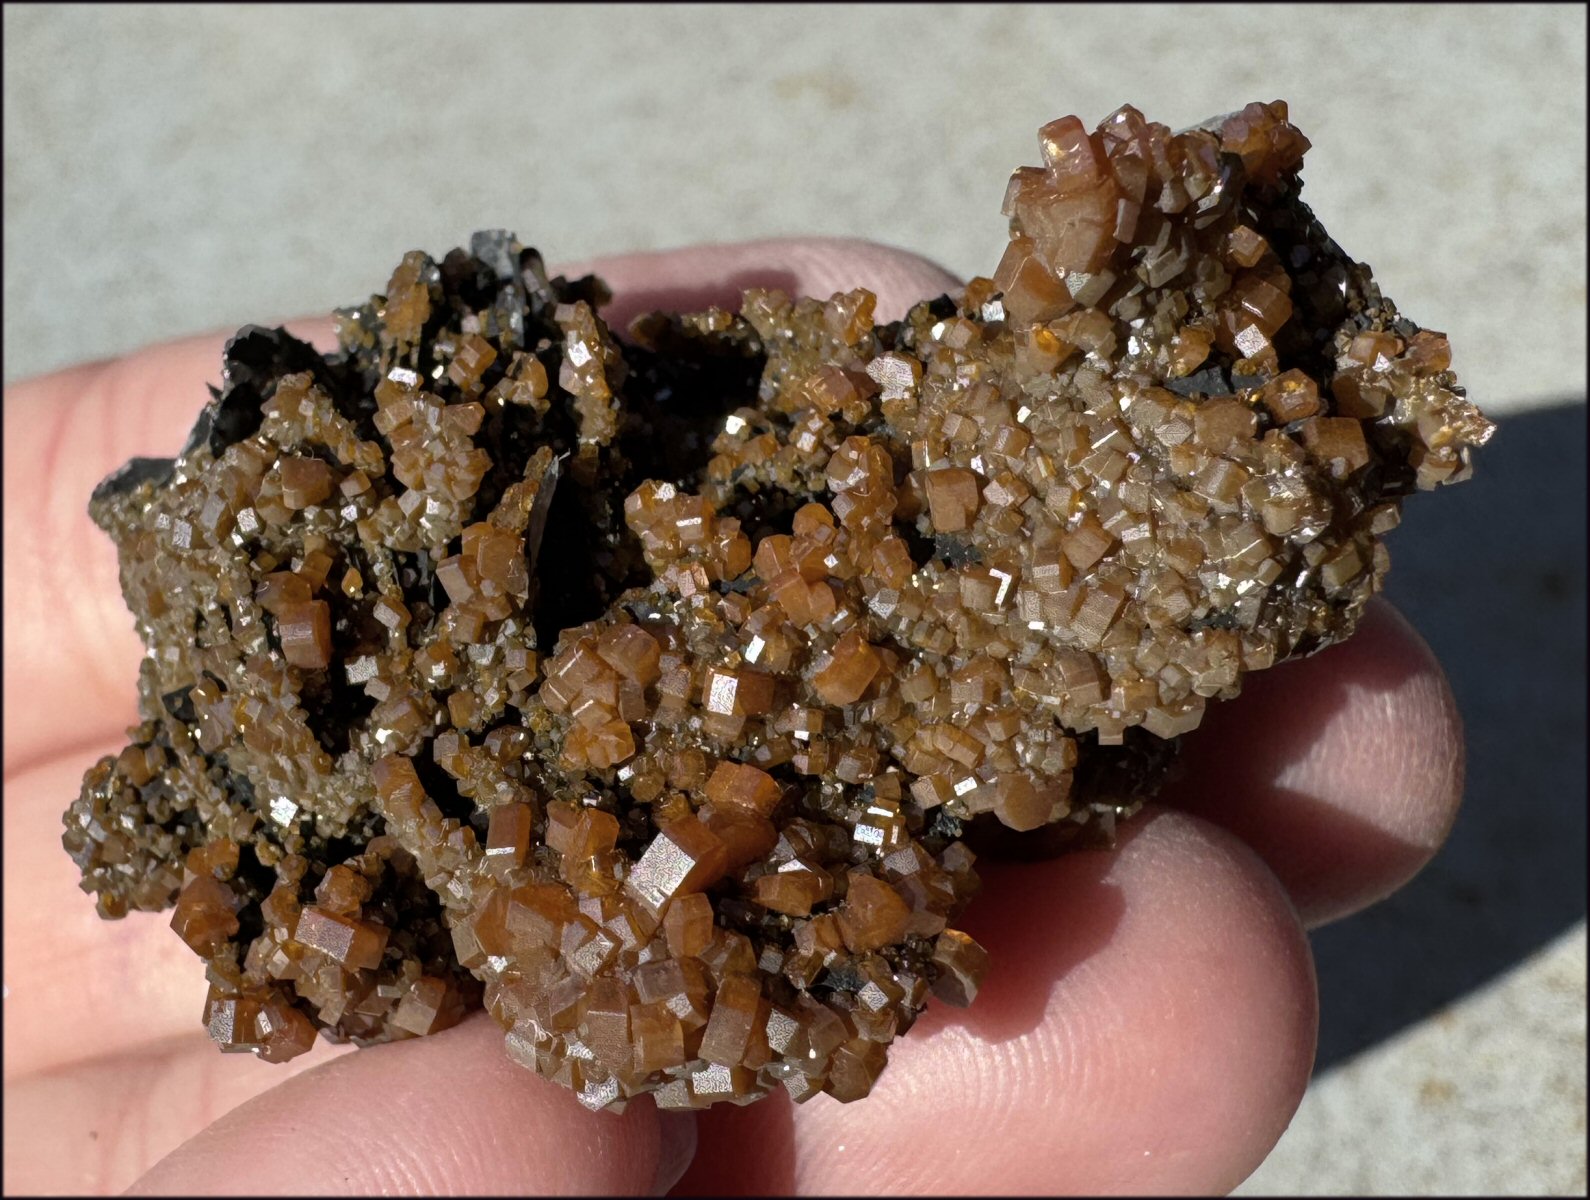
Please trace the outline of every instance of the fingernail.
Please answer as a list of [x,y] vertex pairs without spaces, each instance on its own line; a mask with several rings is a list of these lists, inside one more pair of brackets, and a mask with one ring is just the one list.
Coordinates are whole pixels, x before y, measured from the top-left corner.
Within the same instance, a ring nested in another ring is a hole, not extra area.
[[657,1115],[659,1134],[658,1156],[653,1194],[664,1195],[680,1180],[693,1160],[697,1146],[697,1124],[694,1112],[659,1111]]

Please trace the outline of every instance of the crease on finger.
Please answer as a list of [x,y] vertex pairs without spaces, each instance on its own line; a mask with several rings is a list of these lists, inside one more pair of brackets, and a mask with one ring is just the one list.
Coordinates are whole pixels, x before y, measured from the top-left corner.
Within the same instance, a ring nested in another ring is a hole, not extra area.
[[104,1194],[120,1192],[163,1157],[225,1113],[273,1086],[352,1049],[320,1042],[310,1054],[276,1068],[247,1056],[223,1056],[202,1031],[165,1037],[146,1044],[28,1073],[6,1081],[7,1116],[6,1193]]

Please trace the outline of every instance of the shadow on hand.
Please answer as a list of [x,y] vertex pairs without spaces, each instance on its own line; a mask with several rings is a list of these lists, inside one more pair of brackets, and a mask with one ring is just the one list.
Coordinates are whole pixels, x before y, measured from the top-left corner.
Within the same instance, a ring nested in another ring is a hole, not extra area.
[[[782,1088],[764,1098],[743,1108],[721,1103],[697,1114],[699,1134],[698,1152],[685,1174],[667,1195],[676,1196],[794,1195],[795,1167],[794,1103]],[[755,1187],[748,1187],[743,1168],[747,1147],[754,1147],[757,1164]],[[710,1151],[713,1146],[731,1146],[739,1148],[735,1153],[715,1157]]]
[[[1370,714],[1398,710],[1430,671],[1429,660],[1385,604],[1371,604],[1353,636],[1317,658],[1285,663],[1251,677],[1236,702],[1212,705],[1201,728],[1186,737],[1166,790],[1167,801],[1230,830],[1258,851],[1298,902],[1306,922],[1330,920],[1385,889],[1391,881],[1409,878],[1429,856],[1430,844],[1400,837],[1393,820],[1379,823],[1363,818],[1367,805],[1379,803],[1381,781],[1373,764],[1398,750],[1381,744],[1365,761],[1326,767],[1320,756],[1335,748],[1351,753],[1352,741],[1372,728]],[[1296,789],[1280,783],[1302,761],[1312,782],[1322,773],[1335,777],[1332,802],[1315,796],[1312,783]]]
[[[988,950],[990,967],[972,1006],[958,1009],[934,1000],[906,1037],[928,1036],[953,1025],[988,1043],[1000,1043],[1031,1033],[1043,1019],[1054,986],[1075,967],[1108,945],[1125,912],[1125,900],[1119,888],[1105,880],[1113,860],[1113,851],[1079,851],[1057,861],[1022,863],[981,859],[977,863],[984,889],[955,923]],[[1041,899],[1050,892],[1066,896],[1066,912],[1056,912]],[[1135,835],[1136,823],[1122,828],[1121,843]],[[1065,876],[1063,885],[1056,880],[1061,869]]]

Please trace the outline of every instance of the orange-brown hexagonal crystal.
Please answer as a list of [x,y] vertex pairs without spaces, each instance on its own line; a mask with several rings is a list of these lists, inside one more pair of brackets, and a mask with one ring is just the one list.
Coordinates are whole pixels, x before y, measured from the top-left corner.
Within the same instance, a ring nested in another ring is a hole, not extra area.
[[625,890],[654,915],[661,916],[674,897],[703,890],[720,879],[726,868],[726,857],[723,842],[694,817],[672,822],[661,829],[637,862],[625,882]]

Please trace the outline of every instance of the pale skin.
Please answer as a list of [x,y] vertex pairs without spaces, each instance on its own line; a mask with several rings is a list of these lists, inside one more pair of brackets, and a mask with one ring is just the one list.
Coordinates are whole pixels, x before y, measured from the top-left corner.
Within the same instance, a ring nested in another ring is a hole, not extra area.
[[[745,1109],[723,1106],[699,1115],[660,1114],[644,1099],[620,1116],[586,1113],[567,1092],[506,1060],[498,1027],[480,1014],[442,1035],[356,1052],[323,1044],[286,1067],[218,1053],[199,1026],[203,969],[158,913],[100,922],[60,844],[60,816],[88,764],[123,745],[141,651],[118,590],[114,549],[83,511],[92,485],[130,456],[173,454],[217,375],[223,335],[191,339],[12,385],[4,394],[5,1188],[8,1192],[281,1193],[822,1193],[1225,1192],[1251,1172],[1281,1136],[1301,1099],[1314,1056],[1318,1000],[1305,929],[1348,916],[1400,888],[1442,844],[1461,798],[1461,725],[1444,675],[1425,643],[1389,605],[1376,600],[1352,641],[1252,679],[1241,699],[1215,708],[1184,749],[1185,775],[1124,830],[1118,848],[1032,864],[984,863],[985,891],[962,921],[994,956],[987,984],[970,1010],[934,1006],[891,1051],[891,1063],[869,1099],[843,1107],[824,1096],[798,1108],[779,1095]],[[877,292],[881,320],[958,283],[928,261],[869,243],[810,239],[700,248],[584,263],[613,286],[615,327],[646,307],[735,306],[739,288],[759,281],[818,296],[860,285]],[[333,342],[326,319],[288,323],[324,349]]]

